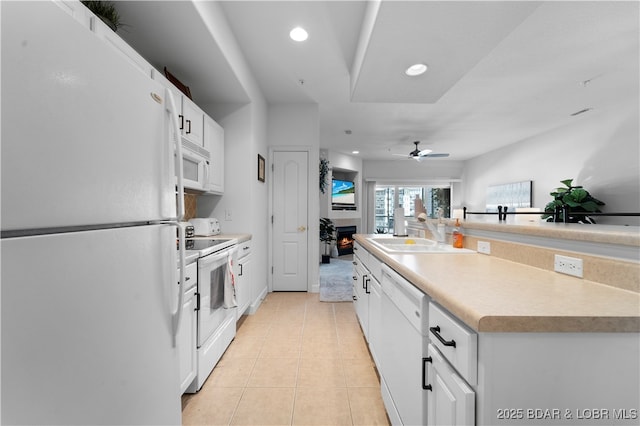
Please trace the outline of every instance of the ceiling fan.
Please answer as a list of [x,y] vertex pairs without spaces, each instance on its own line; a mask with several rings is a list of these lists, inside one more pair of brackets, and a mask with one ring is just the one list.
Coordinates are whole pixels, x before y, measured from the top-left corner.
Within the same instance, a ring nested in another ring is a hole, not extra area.
[[[428,149],[420,150],[418,146],[421,141],[414,141],[415,149],[408,154],[408,158],[413,159],[419,162],[423,161],[427,158],[438,158],[447,157],[450,155],[447,153],[432,153],[432,150]],[[393,154],[393,155],[406,157],[404,154]]]

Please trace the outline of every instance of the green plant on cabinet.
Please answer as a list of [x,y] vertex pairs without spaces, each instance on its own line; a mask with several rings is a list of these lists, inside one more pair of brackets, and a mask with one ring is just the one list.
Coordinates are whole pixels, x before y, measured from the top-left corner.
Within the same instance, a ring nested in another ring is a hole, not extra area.
[[572,216],[570,213],[575,212],[587,213],[600,212],[599,206],[605,205],[605,203],[597,199],[581,186],[572,186],[573,179],[567,179],[560,181],[565,187],[559,187],[549,194],[555,199],[545,206],[545,214],[541,217],[549,221],[554,221],[554,213],[557,208],[561,209],[565,206],[569,207],[569,214],[567,218],[563,218],[563,222],[582,223],[595,223],[595,220],[587,215],[580,215]]

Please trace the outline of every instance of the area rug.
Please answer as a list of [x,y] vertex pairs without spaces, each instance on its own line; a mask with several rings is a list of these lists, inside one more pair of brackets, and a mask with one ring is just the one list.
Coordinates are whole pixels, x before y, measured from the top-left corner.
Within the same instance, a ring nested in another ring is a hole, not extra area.
[[329,264],[320,264],[320,289],[319,300],[325,302],[332,302],[353,301],[353,286],[352,282],[353,270],[353,266],[352,261],[332,258]]

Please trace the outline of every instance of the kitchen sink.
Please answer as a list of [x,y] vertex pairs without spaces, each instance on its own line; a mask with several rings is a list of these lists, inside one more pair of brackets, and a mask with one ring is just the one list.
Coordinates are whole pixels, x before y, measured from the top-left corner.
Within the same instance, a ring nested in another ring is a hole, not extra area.
[[454,248],[449,244],[442,244],[430,239],[415,237],[392,237],[388,238],[369,238],[368,241],[384,251],[391,253],[474,253],[474,250]]

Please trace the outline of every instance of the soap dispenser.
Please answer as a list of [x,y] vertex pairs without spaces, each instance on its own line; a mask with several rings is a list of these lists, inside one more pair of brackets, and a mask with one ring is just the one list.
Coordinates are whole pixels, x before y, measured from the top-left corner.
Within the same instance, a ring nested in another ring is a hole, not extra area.
[[454,229],[452,233],[453,245],[454,248],[463,248],[463,234],[462,232],[460,223],[458,218],[456,218],[456,223],[455,221]]

